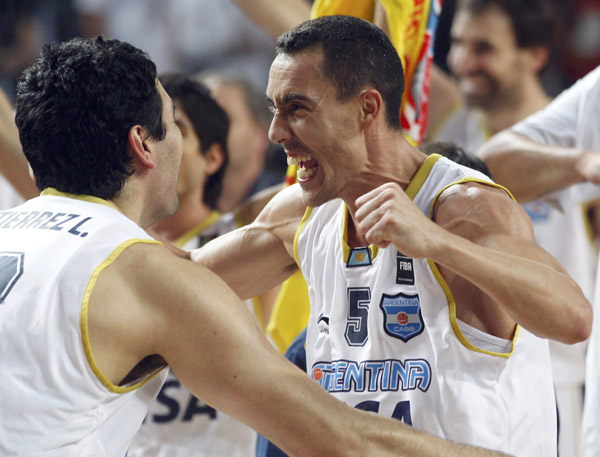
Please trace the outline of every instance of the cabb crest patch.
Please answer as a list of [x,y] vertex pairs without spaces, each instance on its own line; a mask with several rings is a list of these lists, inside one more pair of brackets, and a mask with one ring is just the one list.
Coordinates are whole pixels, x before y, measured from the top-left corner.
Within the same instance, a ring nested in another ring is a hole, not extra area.
[[400,293],[396,295],[391,295],[383,294],[381,299],[380,306],[384,314],[384,331],[389,335],[397,338],[405,342],[422,333],[425,327],[421,312],[419,295],[408,295]]

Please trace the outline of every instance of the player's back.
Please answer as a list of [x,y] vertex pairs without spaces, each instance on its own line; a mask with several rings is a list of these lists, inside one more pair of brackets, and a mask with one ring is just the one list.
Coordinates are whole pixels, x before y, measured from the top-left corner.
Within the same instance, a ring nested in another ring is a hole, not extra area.
[[142,229],[105,201],[91,197],[75,199],[51,190],[49,195],[43,195],[13,209],[0,212],[0,336],[0,401],[2,408],[0,419],[0,455],[55,456],[123,456],[131,438],[146,414],[148,401],[153,399],[162,381],[163,375],[152,378],[142,389],[140,384],[125,388],[116,386],[104,377],[94,362],[88,338],[87,319],[88,300],[98,276],[126,247],[135,242],[153,242]]

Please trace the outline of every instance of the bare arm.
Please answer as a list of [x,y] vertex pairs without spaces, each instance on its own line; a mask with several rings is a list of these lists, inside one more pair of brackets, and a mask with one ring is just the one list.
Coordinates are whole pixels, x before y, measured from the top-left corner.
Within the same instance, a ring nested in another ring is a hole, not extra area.
[[23,153],[20,142],[18,131],[14,119],[13,109],[8,98],[2,90],[0,90],[0,171],[24,199],[36,197],[39,193],[34,183],[29,174],[27,161]]
[[310,3],[306,0],[236,0],[240,7],[247,15],[251,19],[264,30],[274,39],[277,39],[280,35],[304,21],[310,19]]
[[89,323],[92,352],[99,367],[113,382],[117,382],[142,358],[151,354],[159,354],[167,361],[176,375],[190,391],[210,405],[243,421],[274,442],[291,456],[395,457],[400,456],[499,456],[499,453],[453,443],[422,433],[397,421],[354,409],[337,400],[285,359],[269,344],[251,318],[246,308],[218,277],[204,267],[174,256],[163,247],[156,245],[133,245],[125,250],[114,262],[101,273],[91,297],[89,312]]
[[293,253],[293,242],[295,234],[306,208],[301,199],[299,186],[295,185],[282,190],[271,200],[253,223],[217,238],[201,248],[191,252],[191,258],[195,261],[203,264],[216,273],[243,299],[259,295],[277,285],[290,276],[297,268]]
[[243,225],[247,225],[253,222],[267,204],[279,191],[283,189],[284,185],[283,182],[264,189],[251,196],[236,209],[235,212]]
[[[457,299],[457,309],[461,306],[475,317],[474,325],[484,331],[505,338],[512,337],[515,322],[538,335],[570,344],[586,339],[591,331],[591,306],[578,286],[555,259],[535,244],[531,224],[520,206],[509,199],[502,191],[478,184],[456,185],[445,191],[440,198],[434,213],[437,224],[426,217],[396,184],[386,184],[356,200],[359,207],[356,215],[360,232],[365,233],[368,241],[380,245],[392,243],[402,252],[415,258],[429,258],[440,266],[440,270]],[[566,312],[570,319],[563,319]],[[464,303],[458,301],[463,296]]]
[[511,190],[516,199],[523,203],[534,200],[547,193],[586,180],[600,185],[600,153],[584,149],[550,146],[532,141],[526,137],[509,131],[504,131],[496,135],[482,146],[477,152],[477,156],[484,161],[490,170],[495,181]]
[[430,83],[429,102],[427,118],[426,137],[428,141],[434,138],[443,124],[453,112],[457,109],[461,102],[461,98],[459,90],[453,79],[436,65],[432,65],[430,76]]

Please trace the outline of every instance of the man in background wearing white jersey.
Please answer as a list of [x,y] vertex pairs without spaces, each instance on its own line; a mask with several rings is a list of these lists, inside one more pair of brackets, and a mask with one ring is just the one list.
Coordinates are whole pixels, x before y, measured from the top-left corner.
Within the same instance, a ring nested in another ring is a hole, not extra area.
[[[600,113],[598,109],[600,98],[600,67],[594,70],[560,95],[546,108],[520,122],[509,130],[495,136],[478,151],[478,156],[485,161],[497,181],[509,187],[520,201],[529,201],[549,193],[566,210],[597,194],[600,181],[600,131],[597,127],[600,123]],[[600,334],[597,323],[595,321],[586,356],[585,395],[582,428],[582,456],[587,457],[600,457],[600,392],[598,376],[600,360]],[[596,315],[599,311],[599,301],[598,281],[594,293],[594,308]],[[583,180],[591,183],[580,184]]]
[[[459,0],[451,31],[452,42],[448,59],[449,67],[455,75],[463,104],[434,134],[436,140],[453,142],[473,154],[487,139],[548,105],[551,100],[543,88],[540,73],[546,65],[554,42],[556,30],[556,17],[550,3],[545,0]],[[542,199],[523,204],[532,221],[537,243],[555,257],[578,283],[588,299],[592,299],[597,259],[597,249],[594,243],[585,204],[567,206],[561,211]],[[579,457],[584,376],[585,343],[566,345],[552,341],[550,348],[559,414],[559,455]]]
[[546,337],[571,343],[585,339],[589,335],[590,304],[558,262],[534,243],[530,222],[518,204],[483,175],[438,156],[427,157],[405,140],[397,115],[403,93],[402,67],[397,52],[381,29],[365,21],[347,16],[329,16],[306,22],[278,38],[278,54],[271,67],[267,94],[274,112],[269,138],[283,146],[291,163],[299,164],[298,185],[290,186],[273,199],[253,224],[220,238],[192,253],[192,258],[211,267],[243,297],[253,296],[290,276],[299,266],[309,285],[311,308],[307,338],[307,369],[315,381],[348,404],[394,418],[447,439],[485,446],[522,456],[556,454],[556,414]]

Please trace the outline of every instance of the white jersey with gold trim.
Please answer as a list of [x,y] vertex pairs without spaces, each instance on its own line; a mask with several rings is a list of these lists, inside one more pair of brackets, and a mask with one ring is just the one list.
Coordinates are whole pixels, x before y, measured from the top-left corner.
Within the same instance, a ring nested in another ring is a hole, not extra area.
[[[553,146],[572,147],[600,151],[600,111],[598,107],[600,96],[600,65],[563,92],[545,109],[539,111],[510,128],[516,133],[526,136],[532,140]],[[585,400],[582,424],[581,455],[585,457],[600,457],[600,392],[598,375],[600,371],[600,321],[597,317],[600,313],[600,278],[596,276],[593,307],[595,317],[586,355],[585,376]],[[578,185],[576,189],[572,187],[570,192],[561,191],[562,197],[567,197],[563,207],[568,210],[569,201],[574,202],[586,200],[590,190],[592,194],[599,189],[589,183],[585,185]],[[587,195],[582,198],[577,195],[580,191]],[[599,267],[596,274],[600,273]]]
[[[401,420],[419,429],[447,439],[503,451],[516,456],[556,456],[556,414],[547,342],[518,327],[513,341],[496,338],[457,322],[453,296],[434,263],[406,257],[392,246],[379,250],[374,247],[351,249],[346,244],[347,208],[339,199],[308,210],[297,234],[296,252],[298,262],[309,286],[311,309],[307,339],[307,371],[320,385],[347,404]],[[406,190],[417,206],[428,216],[439,193],[448,186],[467,181],[492,183],[482,174],[434,155],[426,160]]]
[[126,247],[139,242],[157,243],[142,229],[107,202],[93,197],[71,198],[52,190],[11,210],[0,211],[0,373],[0,405],[0,455],[80,457],[123,457],[132,438],[138,429],[166,374],[165,369],[145,382],[128,387],[117,387],[104,377],[94,362],[87,335],[87,312],[88,300],[98,276]]
[[[167,379],[138,434],[133,441],[127,457],[250,457],[255,454],[256,432],[243,423],[220,411],[214,409],[191,394],[171,372]],[[221,214],[214,210],[203,222],[183,235],[175,244],[189,250],[199,248],[211,240],[236,229],[239,225],[233,213]],[[254,314],[253,301],[246,299],[245,303]]]

